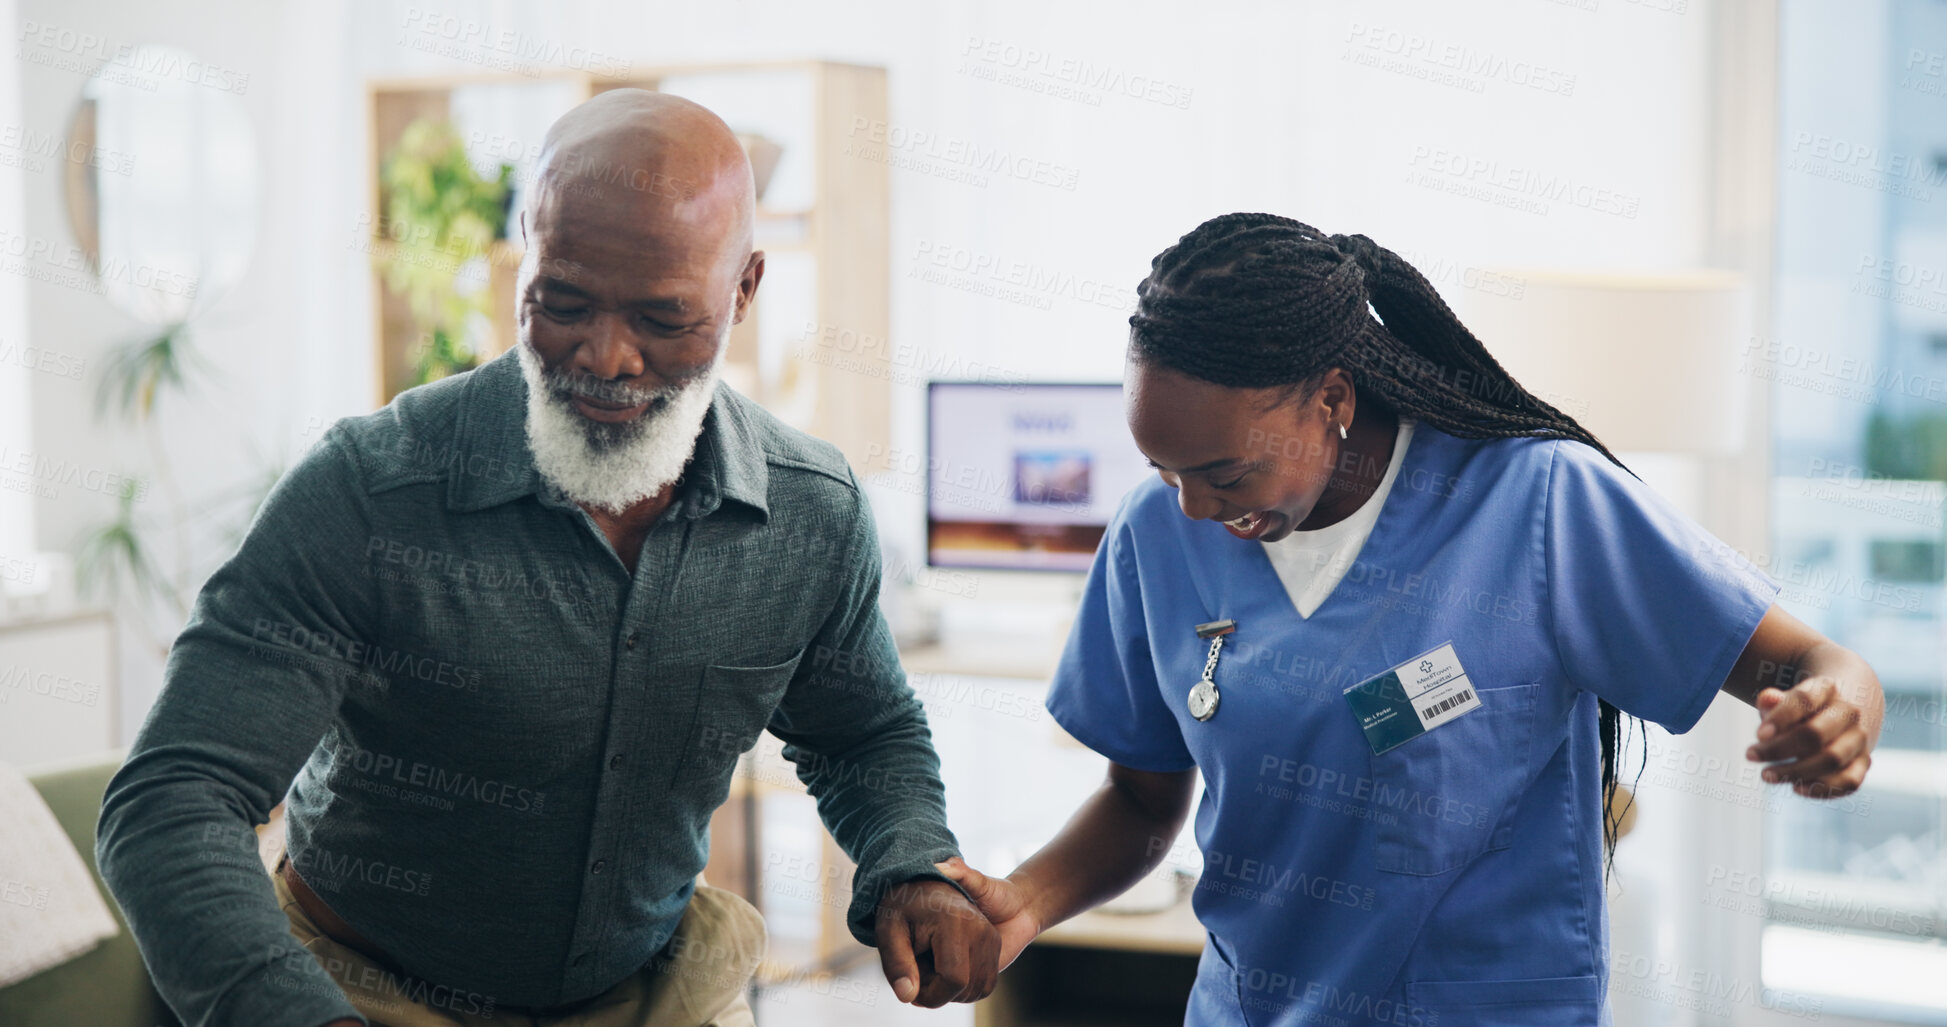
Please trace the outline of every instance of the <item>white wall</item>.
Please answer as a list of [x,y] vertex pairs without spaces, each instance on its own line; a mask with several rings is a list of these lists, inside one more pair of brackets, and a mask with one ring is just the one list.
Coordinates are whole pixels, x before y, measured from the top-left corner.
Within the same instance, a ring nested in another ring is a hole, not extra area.
[[[0,593],[10,584],[31,585],[32,570],[28,566],[34,527],[35,505],[30,493],[12,488],[0,488]],[[0,360],[0,446],[23,441],[30,436],[30,387],[34,376],[29,363],[19,360]],[[25,280],[18,275],[0,275],[0,347],[22,346],[26,343]],[[11,48],[0,54],[0,125],[20,126],[22,101],[18,68]],[[22,213],[22,184],[27,172],[17,162],[0,164],[0,225],[19,225]],[[14,22],[14,0],[0,0],[0,16],[8,25]]]
[[[241,512],[233,498],[271,470],[287,465],[317,433],[305,426],[358,410],[370,391],[367,322],[355,316],[367,279],[347,211],[363,204],[361,88],[345,57],[346,13],[342,5],[250,2],[130,4],[113,0],[16,0],[15,41],[27,58],[18,64],[24,102],[21,123],[32,139],[64,134],[89,72],[122,45],[168,44],[240,76],[238,96],[252,120],[260,169],[261,210],[254,254],[242,280],[218,296],[192,323],[194,345],[212,372],[197,378],[190,397],[163,399],[151,433],[96,418],[93,389],[111,348],[151,331],[100,296],[56,277],[26,281],[24,315],[32,343],[87,362],[84,382],[37,374],[32,385],[31,434],[0,436],[1,443],[93,472],[152,474],[158,443],[180,485],[180,507],[161,488],[148,489],[138,507],[147,523],[182,526],[196,581],[231,549]],[[38,526],[31,540],[0,539],[0,546],[71,552],[84,531],[113,514],[109,491],[50,484],[36,503]],[[63,249],[76,243],[67,216],[59,161],[24,177],[25,217],[8,219],[5,227]],[[133,733],[160,686],[157,634],[124,622],[121,638],[124,730]],[[165,529],[156,535],[174,566],[175,534]],[[179,624],[160,611],[155,615],[164,641]]]

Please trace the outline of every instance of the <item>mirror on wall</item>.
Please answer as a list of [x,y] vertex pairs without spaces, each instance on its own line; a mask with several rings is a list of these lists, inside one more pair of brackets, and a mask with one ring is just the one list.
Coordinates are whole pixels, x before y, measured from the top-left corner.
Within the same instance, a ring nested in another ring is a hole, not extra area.
[[250,257],[258,225],[259,167],[252,129],[241,98],[188,71],[201,65],[191,54],[165,47],[144,46],[145,65],[158,73],[137,75],[114,63],[103,67],[84,87],[69,129],[68,153],[89,155],[87,159],[66,161],[66,197],[70,223],[78,244],[89,254],[106,297],[133,317],[150,324],[180,324],[238,282]]

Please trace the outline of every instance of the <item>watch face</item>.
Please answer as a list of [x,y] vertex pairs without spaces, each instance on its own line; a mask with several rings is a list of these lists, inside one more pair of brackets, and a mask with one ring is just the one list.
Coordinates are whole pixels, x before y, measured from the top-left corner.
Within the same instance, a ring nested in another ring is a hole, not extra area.
[[1189,692],[1188,707],[1193,716],[1200,721],[1207,721],[1215,714],[1219,701],[1219,694],[1213,682],[1206,678],[1198,682]]

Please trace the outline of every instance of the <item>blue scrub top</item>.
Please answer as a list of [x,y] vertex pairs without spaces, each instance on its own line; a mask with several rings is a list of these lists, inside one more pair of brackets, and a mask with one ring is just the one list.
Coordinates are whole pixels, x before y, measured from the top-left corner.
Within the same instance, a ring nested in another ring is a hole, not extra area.
[[[1192,902],[1209,935],[1185,1022],[1194,1025],[1402,1024],[1427,1027],[1596,1025],[1604,1021],[1608,948],[1603,879],[1597,698],[1680,734],[1701,717],[1772,602],[1779,584],[1587,444],[1556,439],[1462,439],[1420,423],[1359,558],[1309,619],[1299,617],[1260,543],[1238,540],[1216,522],[1185,518],[1172,488],[1152,478],[1125,498],[1096,557],[1047,705],[1062,728],[1115,763],[1153,772],[1200,769],[1206,786],[1194,823],[1206,865]],[[1449,642],[1483,706],[1375,756],[1343,694],[1344,689]],[[1195,721],[1185,703],[1209,652],[1193,626],[1225,617],[1236,621],[1214,676],[1222,701],[1210,722]]]

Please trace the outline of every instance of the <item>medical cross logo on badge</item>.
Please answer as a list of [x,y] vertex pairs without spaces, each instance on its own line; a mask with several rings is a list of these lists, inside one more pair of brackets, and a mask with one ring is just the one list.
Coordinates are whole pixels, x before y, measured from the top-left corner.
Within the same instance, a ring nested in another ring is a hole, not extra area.
[[1479,707],[1481,703],[1449,642],[1343,691],[1376,756]]

